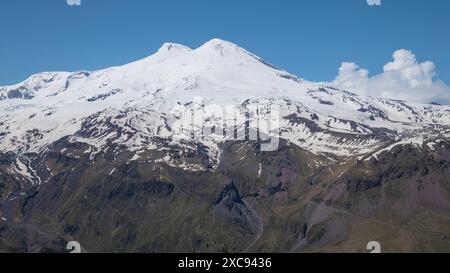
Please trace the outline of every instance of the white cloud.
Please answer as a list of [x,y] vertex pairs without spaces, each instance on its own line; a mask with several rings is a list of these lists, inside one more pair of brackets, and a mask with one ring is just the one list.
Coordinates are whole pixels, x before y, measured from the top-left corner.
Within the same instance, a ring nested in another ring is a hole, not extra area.
[[367,0],[367,4],[371,6],[375,6],[373,5],[380,6],[381,4],[381,0]]
[[386,64],[382,73],[373,76],[369,76],[369,71],[358,66],[357,64],[349,62],[342,63],[339,69],[339,74],[331,84],[336,87],[354,92],[362,95],[396,99],[414,102],[430,103],[431,102],[439,102],[450,103],[450,87],[441,81],[434,80],[435,72],[435,66],[433,62],[429,61],[419,63],[412,52],[404,49],[399,49],[393,55],[393,61]]
[[66,3],[71,6],[80,6],[81,4],[81,0],[66,0]]

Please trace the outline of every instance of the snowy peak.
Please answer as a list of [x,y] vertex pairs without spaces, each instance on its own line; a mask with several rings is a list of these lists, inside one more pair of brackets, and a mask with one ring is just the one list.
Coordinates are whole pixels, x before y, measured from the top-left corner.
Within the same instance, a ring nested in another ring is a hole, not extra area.
[[[134,89],[159,83],[174,82],[186,78],[203,78],[207,81],[247,81],[250,86],[257,82],[271,82],[276,86],[281,77],[299,82],[301,79],[266,62],[253,54],[233,43],[216,38],[207,42],[194,50],[186,46],[176,43],[164,43],[157,52],[143,59],[124,65],[92,72],[47,72],[34,75],[25,81],[16,85],[0,88],[0,100],[11,99],[30,99],[39,94],[43,95],[60,94],[64,91],[82,90],[89,87],[90,92],[95,93],[95,89],[105,85],[118,85],[125,88],[127,84],[132,84]],[[92,75],[90,82],[80,81]],[[87,83],[95,84],[94,87]]]
[[160,48],[158,51],[158,53],[163,54],[172,54],[183,53],[187,53],[192,51],[192,49],[186,46],[180,44],[174,43],[164,43]]
[[255,63],[259,65],[264,65],[271,69],[280,70],[279,68],[266,62],[259,57],[243,48],[231,42],[219,39],[218,38],[214,38],[201,46],[194,51],[199,55],[207,56],[211,58],[214,58],[218,56],[223,59],[236,60],[242,64],[249,63]]
[[196,49],[196,51],[204,52],[211,51],[219,54],[224,57],[227,56],[245,54],[249,55],[250,53],[246,51],[246,50],[231,42],[225,41],[220,39],[214,38]]
[[229,47],[233,48],[240,47],[235,44],[229,41],[223,40],[218,38],[214,38],[210,40],[203,44],[200,48],[205,47],[210,47],[214,48],[221,47]]
[[42,90],[57,89],[63,89],[67,79],[78,73],[60,72],[43,72],[31,76],[23,82],[10,86],[0,87],[0,100],[13,99],[32,99],[36,94]]
[[233,43],[215,38],[205,43],[194,50],[187,46],[176,43],[164,43],[156,53],[142,60],[151,60],[155,59],[159,60],[163,59],[172,59],[176,58],[179,62],[184,62],[190,64],[198,63],[205,60],[212,61],[217,60],[217,57],[221,57],[221,62],[225,59],[231,59],[243,61],[248,58],[260,60],[253,54]]

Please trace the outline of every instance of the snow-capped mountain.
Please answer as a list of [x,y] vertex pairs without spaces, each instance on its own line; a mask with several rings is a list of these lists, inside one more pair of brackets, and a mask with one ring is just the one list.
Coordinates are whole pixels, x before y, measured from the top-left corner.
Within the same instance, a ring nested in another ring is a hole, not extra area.
[[[238,111],[245,115],[251,105],[266,106],[279,105],[280,118],[276,128],[271,128],[263,133],[287,140],[291,143],[318,155],[326,155],[333,158],[376,155],[382,150],[403,143],[427,144],[431,148],[450,135],[450,107],[428,104],[419,104],[381,98],[364,97],[320,83],[309,82],[274,66],[233,43],[217,39],[213,39],[196,49],[173,43],[164,44],[155,54],[133,63],[97,71],[59,72],[47,72],[34,75],[21,83],[0,88],[0,149],[5,153],[12,153],[18,157],[12,169],[29,177],[34,177],[24,158],[29,154],[39,154],[61,138],[69,137],[69,142],[82,142],[90,145],[89,153],[93,156],[100,150],[106,149],[112,144],[117,144],[134,154],[134,161],[147,150],[167,151],[153,160],[161,160],[172,165],[194,170],[201,167],[197,164],[191,165],[173,157],[173,145],[194,148],[199,143],[203,144],[209,161],[213,166],[218,164],[221,144],[226,139],[220,135],[206,136],[196,142],[187,135],[180,134],[179,115],[199,108],[203,113],[202,126],[220,126],[224,125],[205,110],[208,105],[237,105]],[[251,128],[257,121],[250,116],[248,122]],[[244,120],[239,126],[243,129],[246,124]],[[264,119],[268,113],[259,113]]]
[[[154,55],[129,64],[96,71],[38,73],[20,84],[0,88],[0,252],[64,252],[68,241],[77,241],[89,252],[335,252],[365,252],[368,241],[379,240],[385,251],[446,252],[450,249],[450,107],[431,104],[419,104],[381,98],[364,97],[320,83],[309,82],[274,66],[232,43],[215,39],[194,50],[178,44],[165,44]],[[270,141],[277,144],[276,149],[267,151],[262,147]]]

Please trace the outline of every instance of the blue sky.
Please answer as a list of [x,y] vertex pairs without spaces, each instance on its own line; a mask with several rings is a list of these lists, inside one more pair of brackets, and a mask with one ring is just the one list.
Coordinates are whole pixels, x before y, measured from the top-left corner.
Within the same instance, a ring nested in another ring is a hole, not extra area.
[[309,80],[331,81],[337,76],[339,67],[343,61],[351,61],[375,74],[383,71],[383,65],[391,61],[393,52],[402,48],[411,50],[420,62],[431,60],[436,66],[436,78],[450,84],[450,0],[382,0],[382,6],[369,6],[365,0],[210,0],[82,0],[82,6],[68,6],[64,0],[2,0],[0,6],[0,85],[16,83],[37,72],[59,70],[93,70],[126,63],[150,55],[166,41],[181,43],[195,48],[212,38],[216,37],[234,42],[282,68]]

